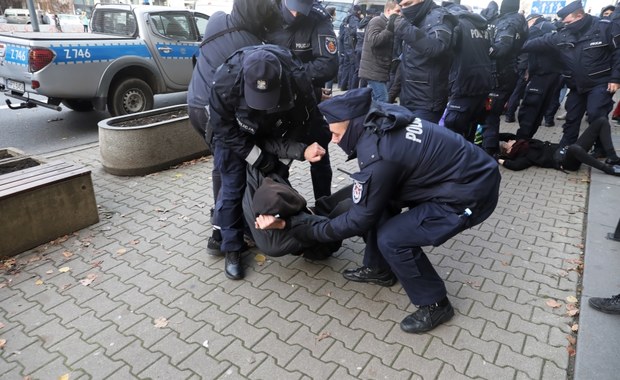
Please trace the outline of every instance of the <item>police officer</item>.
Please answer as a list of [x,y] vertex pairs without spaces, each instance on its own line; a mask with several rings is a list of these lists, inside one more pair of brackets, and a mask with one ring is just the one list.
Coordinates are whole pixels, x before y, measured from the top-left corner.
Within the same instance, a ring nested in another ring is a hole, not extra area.
[[275,171],[286,177],[289,170],[277,158],[287,158],[317,162],[326,152],[318,143],[310,143],[313,136],[309,133],[313,126],[325,124],[316,106],[312,85],[303,70],[301,62],[287,49],[274,45],[259,45],[238,50],[222,64],[214,76],[209,100],[210,120],[214,135],[214,165],[221,172],[222,186],[216,205],[216,212],[222,235],[221,249],[225,254],[225,275],[231,279],[240,279],[244,276],[240,258],[245,248],[243,238],[242,198],[246,184],[246,165],[251,165],[266,175]]
[[482,16],[470,12],[465,8],[459,5],[450,3],[444,3],[444,7],[452,14],[458,18],[458,26],[454,29],[453,40],[454,57],[450,73],[450,97],[444,119],[444,126],[462,135],[470,142],[474,141],[476,126],[484,121],[486,114],[485,106],[489,92],[492,86],[492,65],[488,54],[490,46],[487,21]]
[[490,56],[495,66],[495,85],[489,96],[491,100],[490,109],[484,124],[483,135],[483,148],[491,155],[496,156],[499,151],[499,135],[500,117],[504,110],[505,105],[515,88],[517,80],[517,57],[528,34],[527,23],[523,15],[519,11],[519,0],[503,0],[500,9],[499,17],[494,22],[492,29]]
[[[523,100],[518,111],[519,128],[516,133],[518,139],[528,139],[534,136],[555,96],[560,82],[560,72],[561,62],[557,53],[552,50],[542,51],[528,53],[528,82],[525,90]],[[529,34],[528,39],[533,39],[551,33],[557,33],[555,25],[541,16],[536,14],[528,16]]]
[[[261,44],[270,21],[275,14],[276,9],[270,0],[234,0],[231,13],[217,12],[211,15],[205,31],[188,88],[187,99],[189,117],[191,124],[198,133],[205,138],[207,143],[211,145],[212,129],[207,128],[209,116],[205,108],[208,104],[213,77],[216,70],[230,55],[238,49],[243,47]],[[214,229],[207,243],[207,253],[214,255],[220,255],[221,236],[218,226],[217,217],[214,216],[213,223]],[[220,173],[214,168],[212,174],[213,199],[217,200],[221,184]]]
[[583,115],[587,111],[589,124],[601,117],[607,117],[613,106],[612,96],[620,86],[620,51],[613,36],[618,33],[612,33],[612,28],[617,27],[617,20],[601,19],[585,13],[580,1],[574,1],[558,11],[557,15],[563,20],[565,27],[556,34],[548,34],[542,37],[529,41],[525,44],[524,49],[531,52],[538,52],[551,49],[560,55],[563,66],[562,74],[566,79],[570,91],[567,97],[565,105],[567,113],[560,145],[565,146],[572,144],[577,140]]
[[[329,124],[333,142],[337,144],[350,156],[357,156],[360,172],[353,174],[352,207],[345,213],[330,220],[297,226],[291,230],[299,239],[323,242],[334,241],[361,234],[365,235],[366,243],[363,267],[345,270],[343,274],[347,280],[390,286],[398,279],[412,302],[419,309],[401,322],[401,327],[405,332],[418,333],[430,330],[454,316],[444,283],[420,247],[425,246],[438,246],[462,231],[484,221],[494,210],[498,200],[500,177],[497,163],[480,149],[444,127],[417,118],[408,110],[400,106],[371,102],[371,89],[365,88],[351,91],[323,102],[319,106]],[[408,207],[407,211],[400,213],[402,207]]]
[[[316,100],[320,102],[324,85],[336,75],[338,70],[338,50],[336,37],[333,28],[330,15],[325,11],[324,7],[314,0],[274,0],[280,12],[279,26],[267,35],[267,42],[289,48],[301,60],[306,73],[313,84]],[[311,174],[315,199],[331,194],[331,186],[332,172],[328,153],[321,161],[311,164]],[[330,137],[325,128],[321,128],[317,125],[311,132],[318,143],[327,151]]]
[[403,77],[400,98],[400,104],[412,111],[417,117],[434,122],[438,122],[443,114],[449,96],[448,80],[451,63],[451,39],[456,20],[446,9],[437,5],[431,0],[400,0],[402,19],[397,24],[395,31],[396,38],[403,40],[404,44],[402,54],[402,73]]
[[360,10],[360,16],[363,16],[359,21],[355,32],[354,63],[354,75],[350,84],[350,89],[362,87],[367,87],[367,81],[360,77],[361,60],[364,43],[366,28],[371,19],[375,17],[374,13],[368,12],[364,15]]

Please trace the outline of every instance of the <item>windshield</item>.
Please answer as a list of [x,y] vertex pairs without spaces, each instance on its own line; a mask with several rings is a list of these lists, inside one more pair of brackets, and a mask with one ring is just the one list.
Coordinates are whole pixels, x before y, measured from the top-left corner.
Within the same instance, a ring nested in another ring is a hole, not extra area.
[[134,14],[128,10],[110,9],[100,8],[95,10],[91,23],[92,32],[129,36],[134,36],[136,32],[137,26]]

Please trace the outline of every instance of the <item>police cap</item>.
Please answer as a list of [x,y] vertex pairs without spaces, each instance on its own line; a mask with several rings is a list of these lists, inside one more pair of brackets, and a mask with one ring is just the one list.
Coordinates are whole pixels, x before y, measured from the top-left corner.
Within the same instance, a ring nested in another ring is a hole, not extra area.
[[526,21],[528,21],[539,18],[539,17],[543,17],[542,16],[541,14],[531,13],[533,14],[528,15],[526,19]]
[[557,12],[557,16],[561,19],[563,19],[574,12],[578,10],[583,8],[582,4],[580,0],[577,0],[570,3],[561,9]]
[[244,83],[244,97],[249,107],[259,110],[269,110],[274,108],[279,104],[282,71],[282,67],[278,58],[272,53],[262,49],[257,49],[246,56],[243,61]]
[[369,110],[372,100],[371,95],[372,91],[371,88],[366,87],[347,91],[345,94],[334,97],[319,103],[319,108],[328,124],[330,124],[353,119],[366,114]]
[[290,10],[298,12],[306,16],[309,14],[312,9],[313,5],[313,0],[285,0],[284,5]]

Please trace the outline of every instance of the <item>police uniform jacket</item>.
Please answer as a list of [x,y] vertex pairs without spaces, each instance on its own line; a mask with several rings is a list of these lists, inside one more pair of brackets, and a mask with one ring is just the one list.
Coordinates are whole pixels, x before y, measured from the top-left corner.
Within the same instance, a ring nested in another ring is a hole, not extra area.
[[517,74],[517,58],[521,51],[521,49],[528,36],[528,28],[527,23],[523,15],[515,11],[502,14],[495,20],[491,45],[490,56],[494,62],[500,89],[512,92],[515,88],[505,88],[501,85],[514,85],[514,80]]
[[264,20],[274,14],[275,9],[269,1],[243,0],[236,0],[230,15],[223,12],[216,12],[210,18],[204,33],[204,38],[208,39],[225,30],[231,31],[215,38],[201,46],[188,88],[187,101],[189,106],[202,108],[208,104],[211,85],[215,71],[233,52],[243,47],[262,44],[260,36],[264,34]]
[[[219,68],[215,74],[209,101],[210,121],[213,128],[215,146],[225,146],[252,165],[257,162],[263,149],[282,158],[303,160],[306,145],[298,142],[308,133],[311,125],[321,125],[324,121],[318,110],[312,92],[313,88],[304,72],[302,64],[288,49],[274,45],[263,45],[244,48],[237,51]],[[242,65],[244,56],[257,49],[264,49],[276,55],[282,64],[283,69],[281,90],[290,100],[292,108],[279,112],[269,112],[254,110],[247,105],[243,96],[244,83]]]
[[389,81],[391,63],[392,63],[394,44],[394,33],[386,29],[388,20],[384,14],[375,17],[370,20],[365,32],[359,72],[359,77],[370,80],[385,82]]
[[560,58],[564,65],[562,73],[580,94],[588,92],[595,86],[612,82],[620,84],[620,51],[614,43],[611,32],[612,22],[607,19],[602,19],[586,14],[584,18],[584,23],[581,28],[573,32],[568,28],[561,29],[558,33],[546,35],[526,42],[524,49],[534,52],[544,51],[550,49],[554,49],[560,53]]
[[[320,88],[328,81],[332,79],[337,75],[338,67],[338,48],[331,17],[316,0],[309,16],[303,16],[292,25],[286,25],[280,15],[278,26],[268,33],[266,39],[269,43],[289,48],[303,63],[305,70],[315,87]],[[281,7],[281,0],[276,0],[276,6]]]
[[411,110],[422,109],[435,112],[444,110],[449,95],[448,82],[449,73],[452,61],[451,48],[451,41],[453,29],[457,21],[442,7],[432,4],[426,15],[416,26],[406,19],[397,24],[395,29],[396,37],[404,41],[402,53],[402,65],[403,79],[400,99],[402,105]]
[[365,40],[365,36],[369,22],[375,17],[367,15],[358,22],[356,33],[356,40],[355,51],[362,53]]
[[373,226],[394,200],[404,207],[412,207],[425,202],[435,202],[443,205],[450,212],[460,213],[468,207],[474,214],[488,201],[495,199],[500,177],[497,162],[482,150],[448,129],[429,122],[414,118],[410,111],[397,105],[373,102],[368,115],[351,120],[349,128],[356,123],[363,123],[364,130],[357,141],[356,151],[360,172],[353,174],[352,205],[348,212],[328,221],[316,222],[309,235],[319,241],[333,241],[364,233]]
[[453,41],[454,58],[450,72],[450,97],[464,97],[488,94],[493,84],[492,80],[493,66],[489,57],[490,39],[486,20],[481,16],[462,9],[457,5],[451,5],[446,8],[458,18],[458,25],[454,28]]
[[[528,71],[530,75],[541,75],[554,73],[558,73],[561,71],[562,63],[556,51],[551,49],[544,51],[539,51],[528,55]],[[552,34],[557,32],[557,28],[552,22],[540,17],[535,22],[530,29],[528,40],[537,38],[547,34]]]

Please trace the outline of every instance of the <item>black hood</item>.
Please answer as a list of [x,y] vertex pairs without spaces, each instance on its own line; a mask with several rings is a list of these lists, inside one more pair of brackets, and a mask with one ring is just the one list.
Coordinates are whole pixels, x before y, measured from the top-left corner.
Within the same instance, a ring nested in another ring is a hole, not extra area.
[[467,12],[469,13],[460,14],[459,17],[468,20],[473,24],[475,28],[480,29],[485,29],[488,27],[488,23],[486,19],[482,16],[478,14]]
[[260,37],[264,35],[266,29],[270,29],[270,25],[276,25],[278,18],[278,10],[272,0],[235,0],[233,3],[233,8],[231,12],[231,17],[235,26],[242,28]]
[[500,10],[500,14],[503,15],[507,13],[517,12],[519,10],[520,4],[519,0],[503,0],[501,6]]
[[498,4],[494,1],[491,1],[485,9],[480,12],[481,16],[485,18],[488,21],[490,21],[497,17],[499,8]]

